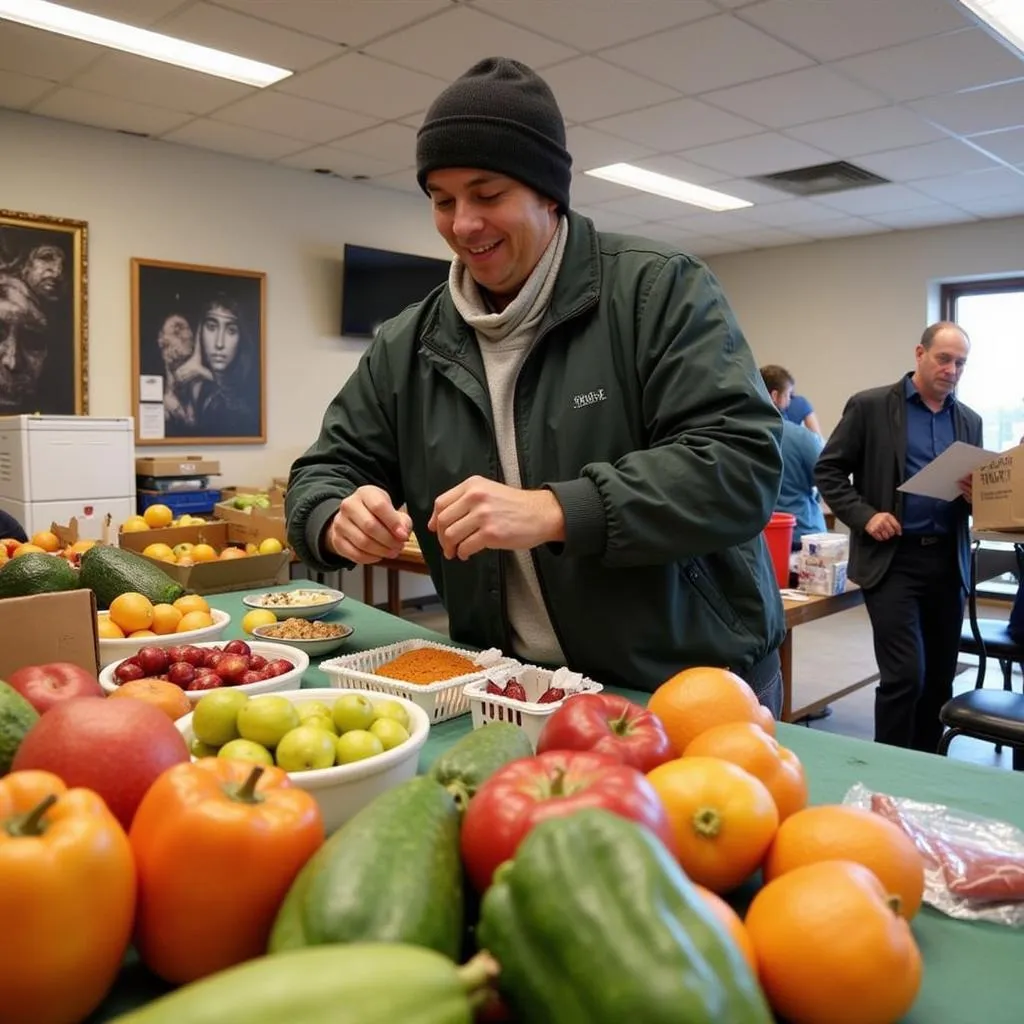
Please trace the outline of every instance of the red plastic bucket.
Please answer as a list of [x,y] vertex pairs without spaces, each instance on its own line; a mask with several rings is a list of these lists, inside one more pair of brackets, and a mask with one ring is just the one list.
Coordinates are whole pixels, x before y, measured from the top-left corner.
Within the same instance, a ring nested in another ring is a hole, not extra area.
[[769,550],[778,585],[781,589],[789,587],[789,567],[792,543],[796,517],[790,513],[774,512],[763,531]]

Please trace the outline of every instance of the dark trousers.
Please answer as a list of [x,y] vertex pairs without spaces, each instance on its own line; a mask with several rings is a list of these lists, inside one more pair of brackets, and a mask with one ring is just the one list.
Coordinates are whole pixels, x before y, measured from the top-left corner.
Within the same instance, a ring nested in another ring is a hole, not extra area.
[[761,704],[768,708],[776,720],[781,717],[783,697],[783,686],[780,653],[776,649],[746,672],[741,675],[755,692]]
[[942,706],[951,696],[956,669],[965,598],[960,574],[956,541],[952,536],[939,538],[904,537],[897,539],[893,561],[881,583],[863,593],[873,632],[874,648],[880,676],[875,703],[875,741],[934,753],[943,730],[938,716]]

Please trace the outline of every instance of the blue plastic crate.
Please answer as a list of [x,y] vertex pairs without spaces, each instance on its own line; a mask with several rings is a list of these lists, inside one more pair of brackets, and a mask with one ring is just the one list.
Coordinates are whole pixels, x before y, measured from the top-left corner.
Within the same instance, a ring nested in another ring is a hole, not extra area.
[[216,504],[221,500],[221,490],[211,490],[180,492],[160,492],[139,490],[137,494],[137,507],[140,514],[152,505],[163,504],[170,508],[175,515],[212,513]]

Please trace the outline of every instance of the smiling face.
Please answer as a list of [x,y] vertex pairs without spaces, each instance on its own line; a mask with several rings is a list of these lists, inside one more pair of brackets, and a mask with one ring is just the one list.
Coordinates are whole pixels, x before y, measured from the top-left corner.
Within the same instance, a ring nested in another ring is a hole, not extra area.
[[200,324],[200,339],[204,360],[215,374],[223,373],[231,364],[236,356],[240,338],[240,329],[237,315],[226,307],[215,304],[207,310]]
[[529,187],[507,176],[475,169],[456,168],[433,171],[427,177],[426,187],[431,198],[436,228],[479,286],[491,295],[498,309],[504,308],[516,295],[537,264],[551,240],[558,224],[557,203],[542,196]]

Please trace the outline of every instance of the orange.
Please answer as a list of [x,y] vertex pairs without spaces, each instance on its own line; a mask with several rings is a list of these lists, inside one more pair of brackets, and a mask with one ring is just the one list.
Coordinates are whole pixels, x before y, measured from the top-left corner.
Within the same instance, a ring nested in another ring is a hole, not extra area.
[[242,548],[234,547],[227,547],[221,551],[219,558],[221,560],[231,560],[246,557],[246,553]]
[[11,553],[11,557],[14,558],[31,553],[47,553],[43,548],[32,543],[22,543]]
[[740,885],[760,864],[778,828],[778,812],[772,796],[762,782],[741,768],[721,759],[706,757],[685,757],[661,764],[646,775],[664,805],[676,840],[679,863],[693,881],[718,893],[728,892]]
[[90,539],[84,539],[75,542],[67,548],[66,553],[71,555],[78,554],[82,554],[89,550],[96,545],[97,541]]
[[195,611],[200,611],[209,612],[210,609],[208,603],[202,596],[194,594],[186,594],[179,598],[173,602],[173,607],[184,614]]
[[684,756],[718,757],[735,764],[754,775],[767,787],[777,805],[780,822],[805,807],[808,800],[808,786],[803,766],[794,753],[781,745],[759,726],[749,722],[734,722],[714,727],[702,733],[690,743],[684,752]]
[[782,824],[768,853],[764,865],[764,878],[770,881],[808,864],[837,858],[856,862],[871,870],[878,878],[888,894],[898,899],[900,912],[908,921],[918,912],[924,889],[924,861],[913,842],[897,825],[865,809],[843,805],[824,805],[808,808],[795,814]]
[[183,615],[176,628],[175,632],[180,633],[209,627],[213,625],[213,618],[208,612],[198,611],[189,611]]
[[717,725],[738,721],[754,722],[774,736],[774,722],[769,711],[761,705],[750,686],[737,675],[725,669],[710,667],[696,667],[679,672],[664,683],[653,693],[647,708],[660,719],[677,750],[682,751],[701,733]]
[[129,639],[155,638],[158,635],[150,629],[135,630],[127,635]]
[[175,558],[172,548],[165,543],[160,542],[156,542],[148,545],[143,549],[142,554],[147,557],[159,560],[172,560]]
[[123,683],[108,696],[112,698],[132,698],[141,700],[154,705],[174,720],[192,712],[191,703],[183,690],[178,685],[159,679],[145,678]]
[[908,923],[888,903],[883,884],[867,868],[849,861],[835,860],[805,865],[765,885],[754,898],[744,922],[755,949],[761,985],[774,1011],[792,1024],[889,1024],[902,1019],[911,1007],[921,984],[922,960]]
[[183,616],[183,612],[169,604],[161,603],[153,606],[153,615],[152,630],[158,635],[165,635],[175,632]]
[[141,532],[148,530],[150,528],[142,516],[134,516],[121,525],[120,532],[124,533]]
[[152,529],[164,528],[169,526],[174,518],[172,510],[167,506],[163,504],[155,504],[148,507],[143,511],[142,516],[147,526]]
[[753,944],[742,920],[733,908],[719,896],[703,886],[693,885],[696,891],[748,964],[756,977],[757,969],[757,962]]
[[97,622],[97,631],[99,639],[123,639],[125,635],[123,630],[107,616],[99,616]]
[[127,634],[140,630],[148,630],[153,623],[153,604],[143,595],[136,592],[127,592],[116,597],[110,605],[109,612],[109,618]]
[[191,557],[195,563],[206,562],[216,560],[217,554],[214,548],[208,544],[204,543],[198,543],[193,548],[191,552]]
[[59,538],[51,531],[39,531],[31,539],[31,543],[45,551],[51,553],[58,551],[61,546]]

